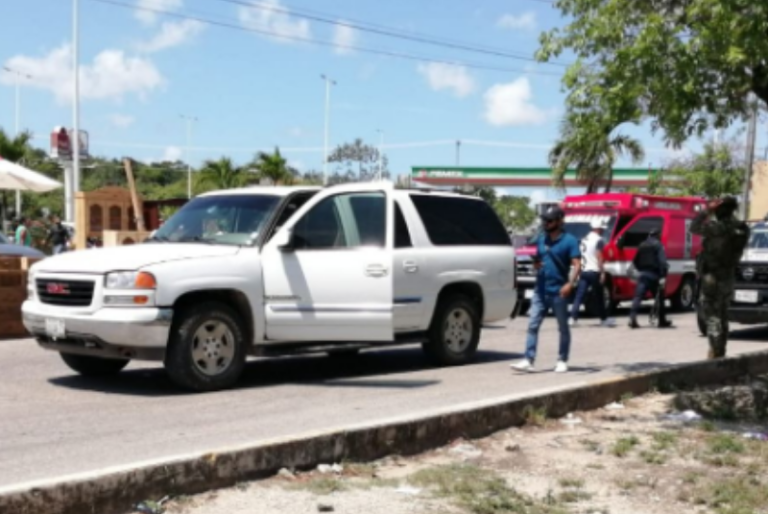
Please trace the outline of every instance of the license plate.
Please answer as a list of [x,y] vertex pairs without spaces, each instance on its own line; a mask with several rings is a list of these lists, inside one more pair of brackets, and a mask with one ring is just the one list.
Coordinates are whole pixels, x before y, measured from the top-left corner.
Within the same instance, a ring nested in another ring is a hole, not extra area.
[[49,318],[45,320],[45,329],[48,336],[55,338],[66,338],[66,329],[64,320],[58,319],[51,319]]
[[524,293],[524,297],[526,300],[534,298],[533,297],[534,291],[531,289],[526,289]]
[[757,303],[759,298],[758,291],[752,291],[739,290],[735,291],[734,300],[738,302],[747,303]]

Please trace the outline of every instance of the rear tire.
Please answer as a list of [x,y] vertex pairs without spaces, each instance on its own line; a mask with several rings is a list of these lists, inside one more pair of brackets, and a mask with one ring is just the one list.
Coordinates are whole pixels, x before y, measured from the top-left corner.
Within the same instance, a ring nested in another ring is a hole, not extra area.
[[423,344],[423,348],[429,359],[440,365],[450,366],[463,365],[473,360],[480,340],[481,324],[478,306],[470,297],[460,294],[453,294],[439,301],[428,334],[428,341]]
[[193,306],[180,313],[180,317],[174,324],[165,360],[165,367],[171,379],[178,385],[186,389],[201,392],[207,392],[225,389],[234,385],[242,374],[246,359],[246,345],[243,326],[239,316],[231,307],[219,302],[209,302]]
[[127,366],[130,360],[126,359],[109,359],[97,357],[66,353],[61,352],[60,355],[63,361],[73,370],[81,375],[90,377],[109,376],[117,374]]
[[695,305],[695,285],[693,277],[689,276],[684,276],[682,281],[678,289],[672,297],[672,307],[675,311],[682,312],[687,312],[693,309]]
[[[604,311],[606,316],[610,317],[612,313],[615,304],[612,298],[612,289],[609,280],[606,279],[605,283],[600,285],[603,289]],[[585,313],[590,317],[598,317],[598,311],[596,295],[591,291],[585,303]]]

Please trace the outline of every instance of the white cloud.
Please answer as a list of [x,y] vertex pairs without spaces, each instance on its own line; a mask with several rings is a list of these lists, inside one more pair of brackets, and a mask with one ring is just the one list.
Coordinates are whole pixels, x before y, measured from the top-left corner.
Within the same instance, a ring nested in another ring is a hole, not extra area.
[[354,51],[348,47],[355,45],[359,39],[360,34],[359,31],[351,27],[344,25],[336,25],[334,31],[333,41],[336,46],[335,51],[338,54],[348,54]]
[[531,103],[532,95],[530,83],[527,77],[522,77],[510,83],[493,85],[485,94],[485,120],[492,125],[497,126],[537,125],[546,122],[550,114]]
[[475,81],[465,67],[439,63],[431,63],[427,64],[419,64],[418,69],[419,73],[426,78],[431,88],[436,91],[445,90],[445,89],[452,90],[454,95],[458,97],[464,97],[472,93],[475,89]]
[[548,201],[548,195],[547,190],[541,189],[536,189],[531,192],[529,196],[530,198],[530,206],[534,206],[540,203]]
[[121,128],[125,128],[131,125],[135,122],[135,118],[133,116],[120,114],[113,114],[110,118],[110,120],[114,126]]
[[176,22],[164,22],[159,31],[153,38],[146,42],[138,44],[138,49],[147,53],[151,53],[180,45],[199,34],[205,28],[204,24],[195,20],[184,20]]
[[288,9],[282,6],[279,0],[265,0],[251,3],[260,5],[260,8],[243,6],[238,9],[238,17],[242,25],[248,29],[272,33],[266,35],[277,41],[284,42],[289,42],[289,38],[298,38],[309,39],[311,35],[310,25],[307,19],[296,19],[291,16]]
[[537,25],[535,12],[529,11],[517,16],[510,14],[504,14],[497,22],[497,26],[501,28],[508,29],[535,30]]
[[152,10],[173,11],[177,10],[183,6],[183,0],[137,0],[136,4],[137,8],[134,14],[138,20],[147,25],[152,25],[157,21],[159,13]]
[[175,146],[168,146],[165,150],[163,157],[161,162],[175,162],[180,160],[183,154],[182,148]]
[[[127,56],[123,50],[107,49],[95,56],[92,64],[80,65],[80,90],[82,99],[112,99],[119,100],[126,95],[135,94],[142,98],[148,93],[164,85],[165,80],[152,62],[144,58]],[[47,90],[53,93],[60,103],[71,102],[73,91],[71,65],[72,60],[71,45],[65,44],[41,57],[15,56],[4,64],[11,68],[35,77],[35,81],[29,86]],[[13,79],[9,74],[0,76],[0,83],[10,83]]]

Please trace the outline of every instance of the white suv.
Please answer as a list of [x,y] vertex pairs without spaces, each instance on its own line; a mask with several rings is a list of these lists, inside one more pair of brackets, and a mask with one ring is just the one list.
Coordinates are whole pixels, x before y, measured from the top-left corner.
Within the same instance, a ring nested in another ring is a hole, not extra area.
[[29,279],[29,297],[22,307],[25,326],[43,348],[58,351],[69,366],[85,376],[118,373],[131,359],[162,360],[172,380],[184,387],[203,392],[233,386],[243,370],[247,356],[303,351],[349,354],[378,344],[422,343],[425,351],[438,363],[452,365],[468,363],[476,352],[482,324],[511,317],[516,303],[514,250],[503,226],[491,208],[479,198],[414,190],[395,190],[387,182],[325,188],[260,187],[213,192],[191,200],[144,244],[62,254],[33,265]]

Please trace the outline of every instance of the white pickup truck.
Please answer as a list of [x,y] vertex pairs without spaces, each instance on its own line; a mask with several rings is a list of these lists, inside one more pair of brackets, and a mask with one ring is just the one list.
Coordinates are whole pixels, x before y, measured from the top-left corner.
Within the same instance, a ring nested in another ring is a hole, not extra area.
[[491,207],[478,198],[453,194],[395,189],[386,182],[325,187],[258,187],[209,193],[190,201],[143,244],[62,254],[35,264],[30,271],[28,298],[22,308],[25,326],[43,348],[58,351],[69,367],[86,376],[119,373],[131,359],[162,360],[172,380],[186,388],[206,392],[232,386],[243,371],[247,356],[304,351],[348,354],[379,344],[422,343],[426,353],[439,363],[453,366],[471,361],[478,345],[482,323],[510,318],[516,303],[514,252],[504,228]]

